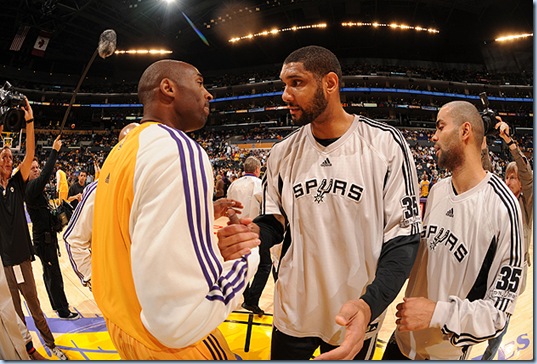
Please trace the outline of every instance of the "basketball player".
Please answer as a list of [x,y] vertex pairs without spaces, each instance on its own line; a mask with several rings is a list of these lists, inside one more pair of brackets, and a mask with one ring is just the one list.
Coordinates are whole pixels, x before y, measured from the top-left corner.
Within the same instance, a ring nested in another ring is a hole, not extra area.
[[280,75],[285,87],[282,97],[289,107],[293,121],[302,127],[272,148],[263,180],[264,194],[261,216],[254,220],[260,228],[261,241],[270,246],[282,242],[285,224],[289,224],[275,288],[274,319],[271,348],[271,360],[310,359],[317,347],[321,348],[319,359],[370,359],[373,354],[377,333],[385,310],[399,292],[411,269],[417,249],[421,224],[417,196],[418,186],[414,160],[405,139],[398,130],[385,124],[360,116],[349,114],[341,107],[340,92],[342,75],[339,61],[331,51],[317,46],[308,46],[292,52],[285,60]]
[[[85,186],[82,196],[81,201],[76,208],[63,235],[70,262],[76,275],[79,277],[83,286],[87,286],[91,291],[91,241],[93,218],[93,210],[97,180]],[[122,141],[131,130],[141,124],[134,122],[123,127],[119,134],[118,141]]]
[[[81,201],[77,206],[63,236],[70,262],[75,273],[79,278],[83,286],[88,287],[91,291],[91,240],[92,234],[95,193],[98,181],[94,181],[85,187]],[[224,211],[231,207],[235,208],[243,208],[242,204],[238,201],[227,199],[220,199],[213,204],[218,217],[222,215]],[[122,141],[131,130],[141,124],[133,122],[127,125],[120,131],[118,141]]]
[[213,172],[208,156],[202,147],[184,133],[203,128],[207,118],[212,95],[203,87],[203,77],[195,67],[187,63],[171,60],[160,60],[150,65],[141,76],[138,87],[138,96],[144,107],[141,125],[130,132],[128,136],[114,147],[103,165],[95,196],[92,249],[92,287],[95,300],[104,316],[110,336],[122,359],[139,360],[159,359],[163,360],[236,359],[217,327],[238,304],[246,284],[255,272],[258,262],[258,235],[250,230],[251,219],[242,219],[240,224],[229,225],[219,230],[217,243],[213,233]]
[[481,159],[481,146],[484,134],[483,122],[475,106],[465,101],[454,101],[443,106],[438,113],[435,133],[432,138],[435,146],[439,166],[452,172],[452,176],[439,181],[431,188],[424,219],[424,229],[417,259],[410,276],[404,300],[397,305],[397,328],[386,349],[383,359],[454,360],[467,358],[472,345],[499,335],[506,325],[515,308],[516,300],[524,280],[522,273],[525,249],[522,239],[522,222],[520,208],[513,194],[501,179],[483,169]]

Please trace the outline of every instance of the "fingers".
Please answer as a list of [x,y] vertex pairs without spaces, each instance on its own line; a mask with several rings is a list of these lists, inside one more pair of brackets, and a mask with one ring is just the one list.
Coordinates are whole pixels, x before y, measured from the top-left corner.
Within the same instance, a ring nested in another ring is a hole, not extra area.
[[228,222],[231,224],[240,224],[240,221],[235,210],[231,208],[229,208],[228,210],[227,208],[226,214],[228,217],[230,221]]
[[251,252],[252,248],[259,246],[260,242],[259,235],[253,232],[246,226],[240,223],[238,224],[229,225],[217,231],[218,242],[218,246],[225,261],[239,258]]

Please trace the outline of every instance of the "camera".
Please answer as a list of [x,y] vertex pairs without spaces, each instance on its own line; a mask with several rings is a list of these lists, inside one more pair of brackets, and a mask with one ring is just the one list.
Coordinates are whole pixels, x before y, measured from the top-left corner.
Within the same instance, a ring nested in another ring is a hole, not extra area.
[[494,126],[500,121],[496,117],[496,113],[491,109],[489,107],[489,101],[486,92],[483,92],[479,94],[484,110],[480,114],[482,118],[484,125],[484,133],[486,136],[490,136],[499,137],[499,131]]
[[26,105],[25,96],[13,89],[11,84],[7,80],[1,88],[0,86],[0,125],[3,125],[3,132],[13,132],[15,133],[20,132],[25,123],[25,115],[21,107]]

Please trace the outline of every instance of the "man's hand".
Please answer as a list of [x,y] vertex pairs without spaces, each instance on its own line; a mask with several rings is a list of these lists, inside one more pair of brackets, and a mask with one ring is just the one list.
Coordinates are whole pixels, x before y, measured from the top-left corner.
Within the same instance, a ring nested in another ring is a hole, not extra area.
[[371,319],[371,311],[369,305],[361,299],[347,301],[341,308],[336,317],[336,323],[341,326],[345,326],[346,328],[344,339],[342,343],[339,347],[316,357],[315,360],[351,360],[362,350],[366,330]]
[[497,116],[496,115],[496,119],[499,121],[495,124],[495,129],[497,129],[501,138],[505,140],[504,141],[508,142],[511,138],[510,133],[510,129],[508,124],[502,121],[501,117]]
[[242,211],[236,209],[241,209],[244,207],[241,202],[240,202],[236,200],[224,198],[220,198],[213,203],[214,209],[214,218],[215,220],[223,216],[227,216],[226,212],[229,208],[233,208],[236,212],[240,214],[241,212]]
[[25,105],[20,108],[24,111],[25,117],[25,121],[28,121],[34,118],[32,109],[27,98],[25,96]]
[[56,138],[53,143],[53,147],[52,148],[58,152],[60,151],[62,144],[61,138],[61,134],[59,134]]
[[397,311],[396,313],[397,321],[396,319],[397,330],[402,331],[414,331],[429,328],[430,323],[437,303],[423,297],[408,297],[410,298],[403,297],[404,302],[400,303],[396,306]]
[[260,242],[258,234],[252,231],[248,225],[251,225],[251,219],[241,219],[241,224],[234,224],[224,227],[217,232],[218,246],[225,261],[236,259],[250,253],[252,248],[259,246]]

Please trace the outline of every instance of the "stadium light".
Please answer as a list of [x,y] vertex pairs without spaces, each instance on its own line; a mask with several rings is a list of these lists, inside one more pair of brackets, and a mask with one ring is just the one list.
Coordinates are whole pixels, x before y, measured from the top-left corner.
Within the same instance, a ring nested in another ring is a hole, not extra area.
[[495,41],[502,42],[510,41],[515,40],[522,39],[530,37],[533,37],[533,33],[527,33],[523,34],[517,34],[504,36],[496,38]]
[[135,49],[131,50],[116,50],[114,53],[118,55],[120,54],[141,55],[148,55],[146,54],[153,55],[158,55],[169,54],[174,53],[170,50],[158,49]]
[[383,23],[377,22],[344,22],[340,24],[344,27],[367,27],[380,28],[385,27],[390,28],[396,30],[398,29],[403,30],[413,30],[419,32],[426,32],[434,34],[438,34],[439,30],[432,28],[428,28],[420,26],[413,26],[405,24],[390,23],[390,24]]
[[227,41],[231,43],[236,43],[242,40],[271,35],[276,35],[283,32],[292,31],[296,31],[309,29],[320,28],[326,28],[328,24],[324,23],[320,23],[318,24],[307,25],[301,26],[290,26],[292,27],[277,29],[279,28],[273,28],[269,31],[270,30],[265,30],[258,33],[250,33],[246,35],[238,37],[233,37]]

